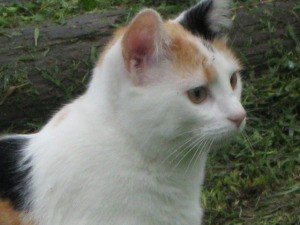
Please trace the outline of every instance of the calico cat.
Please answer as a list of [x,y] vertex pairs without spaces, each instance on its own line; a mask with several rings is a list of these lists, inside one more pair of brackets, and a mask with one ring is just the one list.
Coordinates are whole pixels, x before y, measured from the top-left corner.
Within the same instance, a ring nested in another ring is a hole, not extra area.
[[207,154],[210,149],[218,147],[241,131],[245,125],[246,113],[240,102],[242,86],[239,72],[241,68],[239,61],[227,46],[222,28],[228,28],[230,24],[228,17],[228,3],[224,0],[204,0],[182,14],[176,19],[164,22],[159,14],[154,10],[146,9],[137,14],[129,25],[117,31],[100,58],[93,72],[92,79],[87,90],[83,95],[64,107],[37,133],[30,135],[11,136],[3,137],[0,142],[0,193],[3,198],[10,200],[14,207],[24,213],[24,221],[31,220],[37,225],[200,225],[203,212],[199,203]]

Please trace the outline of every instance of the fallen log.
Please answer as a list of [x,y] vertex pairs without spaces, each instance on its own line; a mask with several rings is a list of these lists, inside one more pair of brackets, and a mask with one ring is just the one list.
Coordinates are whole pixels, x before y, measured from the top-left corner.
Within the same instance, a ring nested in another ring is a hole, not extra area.
[[[88,80],[97,54],[107,42],[114,29],[114,25],[125,18],[126,12],[121,10],[111,12],[81,15],[67,21],[63,24],[49,24],[13,29],[0,30],[0,133],[9,130],[27,132],[35,131],[38,125],[44,123],[59,106],[78,95],[83,91]],[[244,7],[236,9],[236,15],[230,37],[231,43],[241,57],[246,69],[259,73],[267,68],[269,55],[281,54],[279,50],[283,48],[286,51],[295,49],[300,43],[296,40],[300,32],[300,15],[294,8],[297,0],[290,1],[274,1],[267,3],[263,3],[250,7]]]
[[89,14],[81,15],[67,21],[63,24],[50,24],[3,30],[0,37],[0,132],[9,128],[14,131],[18,130],[33,131],[39,123],[45,121],[62,104],[82,92],[89,78],[93,64],[97,56],[97,52],[104,47],[115,27],[113,27],[123,19],[126,12],[122,10],[118,10],[99,14]]

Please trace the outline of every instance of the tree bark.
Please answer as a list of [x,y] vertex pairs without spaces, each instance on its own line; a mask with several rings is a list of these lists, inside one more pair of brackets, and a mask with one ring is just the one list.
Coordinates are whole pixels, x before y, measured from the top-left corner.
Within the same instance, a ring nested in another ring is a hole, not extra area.
[[[48,24],[0,31],[0,133],[9,130],[27,132],[34,131],[39,125],[44,123],[59,106],[82,93],[89,78],[96,58],[96,52],[100,51],[107,42],[114,29],[115,24],[125,19],[126,11],[119,10],[105,13],[81,15],[69,20],[64,24]],[[300,18],[299,12],[293,10],[297,0],[290,1],[277,1],[258,5],[251,7],[243,7],[236,9],[236,16],[234,20],[234,25],[230,33],[230,43],[241,58],[247,70],[258,74],[267,69],[269,56],[280,55],[284,51],[290,51],[299,48]]]

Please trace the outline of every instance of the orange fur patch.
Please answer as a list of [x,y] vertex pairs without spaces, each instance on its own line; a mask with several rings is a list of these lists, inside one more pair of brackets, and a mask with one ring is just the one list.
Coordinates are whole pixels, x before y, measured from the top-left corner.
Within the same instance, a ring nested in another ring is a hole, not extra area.
[[10,203],[7,201],[0,201],[0,225],[20,225],[22,224],[20,218],[20,213],[14,210]]
[[240,67],[240,69],[243,67],[240,65],[240,61],[239,60],[234,53],[227,45],[226,41],[225,41],[222,39],[217,39],[212,42],[212,46],[218,50],[218,51],[222,52],[233,59]]
[[208,82],[212,82],[214,79],[217,73],[215,68],[211,65],[205,65],[205,64],[204,62],[203,69],[204,75],[206,78]]
[[181,25],[170,22],[166,22],[166,27],[171,37],[171,41],[170,48],[173,60],[174,60],[174,66],[179,70],[186,73],[182,73],[183,75],[188,76],[196,73],[193,72],[201,69],[208,82],[212,82],[216,75],[216,69],[213,64],[206,63],[206,57],[191,39],[196,37],[188,31],[184,29]]
[[2,199],[0,199],[0,225],[37,225],[31,220],[21,219],[24,218],[25,214],[21,212],[14,209],[10,202]]
[[[198,48],[189,38],[193,38],[192,34],[184,29],[181,25],[170,22],[166,22],[165,26],[171,38],[171,42],[169,48],[171,52],[171,56],[174,61],[174,65],[178,70],[191,73],[194,72],[200,68],[205,58],[201,53]],[[184,73],[184,75],[188,75],[190,73]]]
[[214,40],[211,44],[218,50],[222,52],[225,52],[229,54],[232,54],[232,52],[227,45],[226,41],[222,39],[218,39]]

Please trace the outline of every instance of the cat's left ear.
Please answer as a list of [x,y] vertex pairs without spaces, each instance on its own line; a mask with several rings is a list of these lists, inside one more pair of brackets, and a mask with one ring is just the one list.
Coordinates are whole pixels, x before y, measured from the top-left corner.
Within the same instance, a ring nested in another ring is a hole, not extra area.
[[223,28],[227,28],[231,25],[231,21],[228,17],[229,13],[228,6],[229,3],[228,0],[202,0],[196,5],[188,10],[181,13],[179,17],[174,20],[181,24],[184,28],[188,30],[195,35],[201,36],[205,39],[211,41],[223,35],[221,31]]
[[159,14],[155,11],[150,9],[145,9],[138,14],[133,20],[129,26],[123,37],[122,42],[122,52],[126,68],[131,74],[135,74],[135,78],[139,84],[143,82],[143,78],[141,74],[149,67],[155,65],[164,54],[164,48],[166,41],[166,33],[163,27],[163,23],[162,19]]

